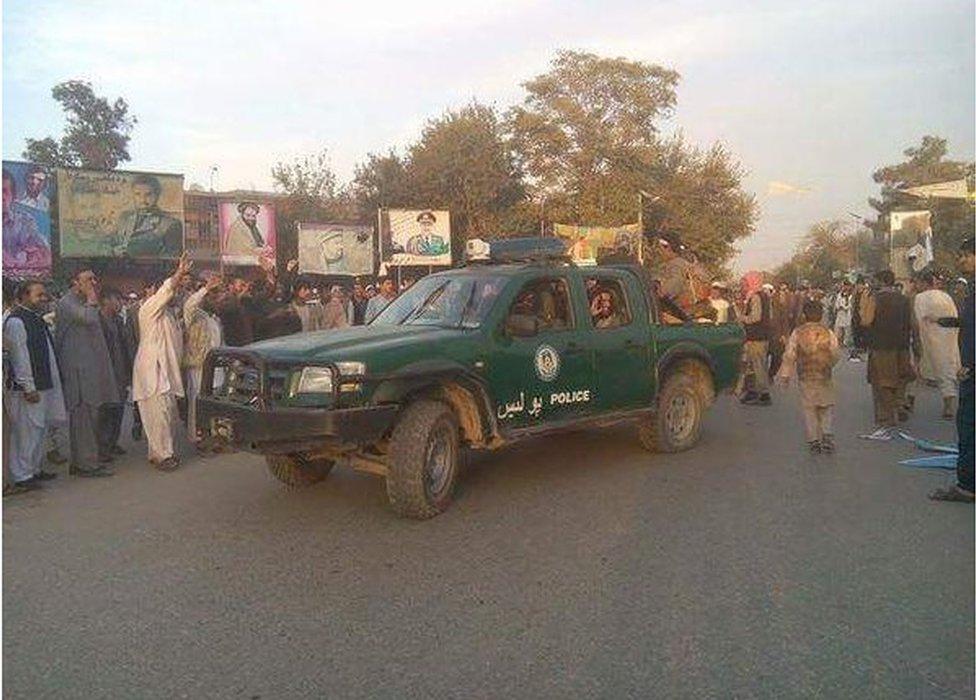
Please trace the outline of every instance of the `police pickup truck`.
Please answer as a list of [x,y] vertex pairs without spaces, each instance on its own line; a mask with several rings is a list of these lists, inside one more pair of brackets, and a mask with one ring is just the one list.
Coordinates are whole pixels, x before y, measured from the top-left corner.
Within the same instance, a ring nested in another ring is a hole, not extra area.
[[468,265],[424,277],[396,299],[368,326],[292,335],[236,348],[219,348],[208,354],[197,410],[199,430],[212,437],[265,456],[272,475],[289,485],[302,486],[319,482],[338,464],[384,477],[391,506],[400,515],[420,519],[433,517],[449,506],[458,478],[460,449],[492,450],[517,440],[564,430],[629,421],[636,425],[640,444],[655,453],[689,450],[699,438],[704,411],[720,391],[735,383],[744,335],[738,324],[662,325],[648,272],[638,265],[574,266],[557,238],[470,241]]

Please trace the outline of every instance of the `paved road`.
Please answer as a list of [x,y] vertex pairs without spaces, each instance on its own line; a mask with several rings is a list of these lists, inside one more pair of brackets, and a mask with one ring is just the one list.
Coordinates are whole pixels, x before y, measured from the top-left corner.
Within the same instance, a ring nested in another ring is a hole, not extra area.
[[[781,393],[772,409],[739,407],[724,396],[710,414],[699,448],[671,458],[646,454],[628,429],[581,433],[523,444],[471,462],[453,510],[427,523],[398,520],[386,508],[383,484],[373,477],[340,471],[313,489],[291,493],[266,476],[257,457],[237,455],[190,463],[176,474],[157,474],[132,457],[108,480],[60,480],[43,492],[4,500],[3,690],[5,698],[127,698],[456,697],[460,698],[673,697],[973,697],[973,507],[927,502],[925,492],[947,479],[942,473],[897,467],[896,460],[913,453],[908,443],[868,443],[853,436],[870,425],[863,364],[840,368],[839,453],[832,458],[805,455],[793,393]],[[937,398],[925,391],[911,429],[930,438],[952,439],[952,427],[935,419]]]

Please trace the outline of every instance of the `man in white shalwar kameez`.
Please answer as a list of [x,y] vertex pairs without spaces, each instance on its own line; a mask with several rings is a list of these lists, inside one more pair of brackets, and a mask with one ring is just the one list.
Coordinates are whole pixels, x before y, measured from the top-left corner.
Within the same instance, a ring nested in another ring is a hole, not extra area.
[[914,315],[922,350],[918,370],[922,378],[935,382],[943,398],[943,418],[950,419],[954,417],[958,392],[957,377],[961,364],[958,343],[958,329],[942,327],[938,323],[939,318],[948,317],[957,318],[958,314],[955,303],[950,295],[934,286],[934,279],[932,273],[922,272],[915,281],[916,292],[914,299]]
[[132,389],[133,400],[137,402],[148,444],[148,459],[153,466],[164,471],[174,470],[180,465],[174,446],[179,416],[176,399],[184,395],[181,367],[183,348],[182,333],[171,304],[182,280],[192,265],[184,252],[174,274],[163,282],[154,293],[143,302],[138,311],[139,344],[134,363]]
[[184,304],[183,312],[186,341],[183,363],[186,370],[187,424],[190,439],[202,454],[206,451],[197,434],[196,417],[196,400],[200,393],[204,360],[209,351],[222,345],[222,327],[218,318],[211,312],[212,306],[207,300],[215,295],[221,282],[219,277],[214,276],[202,287],[188,297]]
[[57,476],[42,470],[48,428],[53,425],[67,423],[67,417],[54,345],[47,325],[39,313],[47,301],[47,295],[43,284],[39,282],[25,282],[17,290],[17,302],[3,322],[3,348],[8,360],[8,375],[4,381],[4,401],[10,422],[8,466],[15,485],[35,489],[41,481]]

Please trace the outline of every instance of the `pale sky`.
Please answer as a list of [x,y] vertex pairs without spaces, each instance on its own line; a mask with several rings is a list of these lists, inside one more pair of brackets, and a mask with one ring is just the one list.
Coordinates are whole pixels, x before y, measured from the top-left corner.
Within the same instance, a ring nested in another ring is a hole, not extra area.
[[869,175],[878,165],[900,161],[900,153],[929,132],[948,138],[952,157],[973,160],[975,86],[973,1],[883,0],[800,2],[708,2],[495,0],[486,2],[333,2],[309,0],[239,2],[3,0],[3,156],[20,159],[26,136],[59,135],[64,121],[49,93],[55,82],[88,79],[102,96],[124,96],[139,121],[132,137],[130,169],[186,173],[186,182],[208,186],[210,165],[219,166],[216,188],[270,188],[271,165],[327,147],[340,179],[347,180],[364,155],[415,141],[426,119],[476,98],[504,109],[522,98],[520,83],[545,70],[556,49],[570,48],[664,64],[681,72],[677,110],[666,128],[683,130],[690,141],[705,146],[718,139],[727,145],[748,171],[745,187],[756,194],[762,210],[756,233],[742,244],[737,269],[769,266],[788,258],[804,229],[817,220],[870,212],[865,199],[877,191]]

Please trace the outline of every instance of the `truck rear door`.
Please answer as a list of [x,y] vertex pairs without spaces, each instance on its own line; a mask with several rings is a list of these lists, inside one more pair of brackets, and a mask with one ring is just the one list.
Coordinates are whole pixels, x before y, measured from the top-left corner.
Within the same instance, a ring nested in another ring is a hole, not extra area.
[[596,376],[595,408],[601,412],[650,406],[654,385],[654,376],[648,311],[644,297],[633,275],[621,270],[597,269],[592,271],[582,270],[589,306],[589,345],[593,352]]

